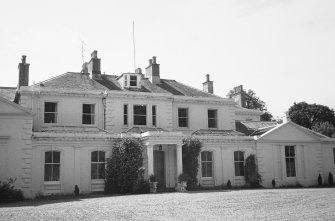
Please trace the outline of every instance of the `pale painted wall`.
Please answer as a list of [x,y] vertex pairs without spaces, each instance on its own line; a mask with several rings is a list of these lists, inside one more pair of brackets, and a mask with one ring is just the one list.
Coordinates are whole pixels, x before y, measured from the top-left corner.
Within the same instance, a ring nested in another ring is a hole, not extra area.
[[[12,115],[5,115],[0,112],[0,180],[5,181],[9,178],[17,179],[15,183],[15,187],[23,190],[25,197],[31,197],[31,172],[32,170],[31,165],[32,161],[31,156],[31,146],[32,124],[32,116]],[[2,105],[0,109],[4,110]]]
[[[84,125],[87,127],[93,126],[102,129],[104,128],[104,109],[102,99],[101,97],[79,96],[54,95],[38,94],[33,95],[25,93],[21,95],[21,105],[31,110],[34,115],[34,131],[41,131],[41,129],[55,125],[56,126],[83,126],[82,121],[82,104],[95,104],[95,124],[89,125]],[[57,123],[53,124],[48,124],[44,123],[44,102],[57,102]]]
[[[81,194],[97,191],[104,191],[104,180],[91,180],[91,152],[99,150],[100,151],[105,151],[105,158],[109,158],[111,152],[112,142],[94,141],[79,141],[79,140],[70,142],[56,141],[53,142],[40,140],[38,141],[33,141],[33,172],[32,176],[33,182],[33,194],[36,195],[59,194],[59,193],[66,194],[73,194],[75,185],[78,185]],[[52,150],[61,152],[60,157],[60,182],[44,182],[44,172],[45,152]]]
[[323,169],[322,173],[323,181],[326,183],[328,183],[328,178],[329,172],[331,172],[335,182],[335,157],[333,151],[334,148],[335,150],[335,144],[323,144],[322,147],[322,155]]

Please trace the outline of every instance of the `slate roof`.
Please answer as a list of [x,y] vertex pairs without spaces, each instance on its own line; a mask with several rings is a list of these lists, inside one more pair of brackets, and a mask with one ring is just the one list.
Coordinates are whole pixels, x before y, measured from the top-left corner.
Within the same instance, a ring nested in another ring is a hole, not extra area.
[[8,100],[13,102],[15,98],[16,90],[18,88],[14,87],[0,87],[0,96]]
[[181,83],[174,80],[162,79],[161,80],[160,84],[152,84],[148,78],[142,77],[141,83],[142,87],[140,89],[132,88],[122,88],[117,79],[119,77],[116,75],[106,75],[102,74],[101,79],[97,80],[92,80],[87,73],[69,72],[50,79],[34,85],[34,87],[38,87],[54,89],[67,90],[67,89],[72,90],[74,89],[83,91],[88,90],[110,90],[136,92],[159,93],[174,95],[185,96],[197,97],[220,98],[220,97],[186,85]]
[[236,130],[247,135],[253,136],[254,135],[260,135],[264,133],[277,126],[278,124],[277,122],[267,121],[237,121],[235,122],[236,128]]
[[202,129],[195,131],[191,134],[194,135],[201,135],[218,136],[244,136],[246,135],[242,133],[234,130],[217,130],[205,129]]

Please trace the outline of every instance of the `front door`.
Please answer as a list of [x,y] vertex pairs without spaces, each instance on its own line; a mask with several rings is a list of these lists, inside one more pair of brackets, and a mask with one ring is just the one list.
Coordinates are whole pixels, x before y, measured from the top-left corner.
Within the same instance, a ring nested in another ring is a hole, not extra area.
[[165,162],[164,151],[154,150],[154,174],[156,177],[157,183],[158,181],[158,186],[165,187]]

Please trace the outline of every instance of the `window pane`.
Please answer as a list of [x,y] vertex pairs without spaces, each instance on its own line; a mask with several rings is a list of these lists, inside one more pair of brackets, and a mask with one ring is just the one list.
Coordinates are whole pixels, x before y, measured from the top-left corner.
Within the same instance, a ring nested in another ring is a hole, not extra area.
[[146,125],[146,116],[134,116],[134,125]]
[[152,115],[156,115],[156,106],[152,106]]
[[239,172],[239,167],[238,162],[236,162],[234,163],[235,171],[235,176],[239,176],[240,175]]
[[137,76],[130,76],[130,80],[133,81],[137,81]]
[[239,161],[244,161],[244,152],[240,151],[239,152]]
[[202,169],[202,177],[206,177],[206,170],[207,166],[205,162],[203,162],[201,163]]
[[130,86],[137,86],[137,76],[130,76]]
[[238,161],[238,151],[235,151],[234,154],[234,161]]
[[52,152],[50,151],[46,152],[45,153],[45,163],[52,163]]
[[91,179],[98,179],[98,166],[95,162],[94,164],[91,164]]
[[82,123],[85,124],[94,124],[94,115],[88,114],[83,114],[82,119]]
[[124,125],[127,125],[128,123],[128,116],[126,115],[124,115]]
[[178,117],[185,117],[183,118],[187,117],[187,109],[185,108],[178,108]]
[[44,113],[44,123],[56,123],[56,114],[54,113]]
[[294,146],[290,146],[290,156],[293,157],[295,156]]
[[208,118],[216,118],[216,110],[208,110]]
[[207,161],[212,161],[212,152],[209,152],[208,150],[207,155]]
[[146,106],[144,105],[134,105],[134,114],[139,115],[146,115]]
[[206,152],[204,151],[202,152],[201,153],[201,161],[206,161]]
[[53,164],[53,176],[52,181],[59,181],[60,169],[60,164]]
[[239,168],[240,176],[244,176],[244,162],[239,162]]
[[60,163],[60,152],[56,152],[54,150],[52,156],[53,154],[53,163]]
[[207,177],[212,177],[212,162],[207,162]]
[[103,151],[99,151],[99,162],[105,162],[105,152]]
[[93,151],[91,154],[91,162],[98,162],[98,151]]
[[99,165],[98,163],[98,170],[99,174],[98,175],[98,179],[104,179],[105,177],[105,164],[104,163],[100,163]]
[[285,155],[286,157],[289,156],[289,146],[285,146]]
[[178,123],[179,121],[179,127],[188,127],[188,119],[186,118],[179,118]]
[[44,181],[52,181],[52,164],[45,164],[44,171]]
[[88,113],[89,114],[94,113],[94,104],[83,104],[83,113]]
[[128,114],[128,105],[124,105],[124,114]]
[[58,103],[52,102],[45,102],[45,112],[56,112],[57,104]]

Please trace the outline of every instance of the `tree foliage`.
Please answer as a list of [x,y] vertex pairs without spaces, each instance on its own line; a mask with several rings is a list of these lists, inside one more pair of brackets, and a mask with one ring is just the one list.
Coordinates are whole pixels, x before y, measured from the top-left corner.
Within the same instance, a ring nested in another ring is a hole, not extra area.
[[288,113],[290,120],[297,124],[310,129],[314,130],[323,134],[327,136],[330,136],[334,135],[335,119],[335,115],[333,110],[326,106],[317,104],[309,104],[305,102],[301,102],[299,103],[295,103],[289,108]]
[[7,181],[1,182],[0,180],[0,203],[5,203],[24,200],[24,197],[22,191],[18,189],[15,189],[14,184],[16,180],[16,179],[9,178]]
[[143,148],[141,140],[136,138],[121,138],[115,142],[113,147],[111,159],[107,162],[106,179],[105,191],[108,193],[132,193],[134,185],[136,185],[138,180],[139,170],[143,164],[143,155],[142,157]]
[[256,163],[256,156],[253,154],[252,154],[248,156],[245,161],[245,178],[246,184],[253,188],[260,187],[260,184],[262,181],[261,175],[258,172],[258,171]]
[[[256,93],[250,89],[247,92],[243,91],[241,92],[245,99],[245,108],[249,109],[253,109],[262,111],[263,113],[261,116],[261,121],[272,121],[273,119],[273,117],[271,113],[267,111],[267,107],[265,102],[261,100],[257,95],[256,97]],[[228,94],[227,93],[227,97],[232,98],[234,94],[234,90],[230,90]]]
[[199,166],[199,156],[202,146],[202,144],[199,139],[192,137],[193,138],[189,138],[183,139],[182,153],[183,167],[183,173],[187,174],[190,177],[187,183],[187,189],[190,190],[195,189],[195,188],[197,184],[197,177]]

